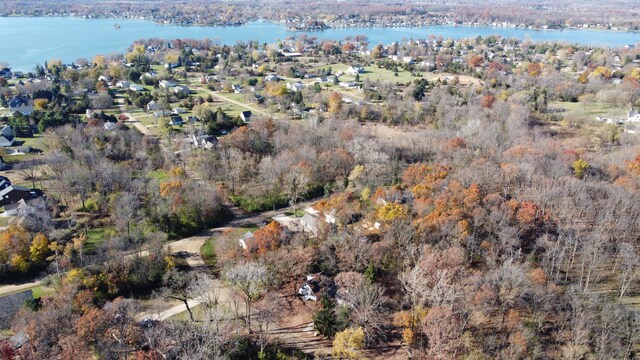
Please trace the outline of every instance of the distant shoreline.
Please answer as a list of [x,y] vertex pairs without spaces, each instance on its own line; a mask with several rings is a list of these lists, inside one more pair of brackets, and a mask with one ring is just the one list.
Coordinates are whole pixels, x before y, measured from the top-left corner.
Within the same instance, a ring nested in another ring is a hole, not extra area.
[[120,20],[145,21],[156,24],[161,25],[192,27],[235,27],[242,26],[255,21],[261,21],[285,25],[290,32],[320,32],[333,29],[372,28],[387,28],[391,29],[396,28],[422,28],[444,26],[478,28],[513,29],[547,32],[561,32],[565,30],[578,31],[598,31],[616,33],[629,33],[640,34],[640,30],[614,29],[606,29],[598,27],[591,27],[587,28],[574,26],[569,26],[561,28],[549,28],[530,26],[522,26],[509,24],[505,26],[490,24],[470,24],[450,22],[441,22],[429,24],[398,24],[394,25],[382,24],[355,23],[351,24],[333,23],[326,23],[326,27],[321,29],[316,28],[310,29],[296,29],[289,27],[296,22],[281,20],[273,20],[260,18],[254,19],[249,19],[243,22],[225,22],[206,24],[186,22],[170,22],[142,17],[116,17],[94,16],[56,15],[36,15],[38,16],[15,14],[17,15],[0,15],[0,18],[69,18],[85,20],[107,20],[105,19]]

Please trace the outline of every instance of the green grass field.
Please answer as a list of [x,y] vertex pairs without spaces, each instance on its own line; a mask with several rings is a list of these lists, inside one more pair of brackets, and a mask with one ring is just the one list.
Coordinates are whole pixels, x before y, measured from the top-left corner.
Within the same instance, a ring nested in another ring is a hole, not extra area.
[[104,241],[106,229],[101,227],[97,228],[94,228],[87,231],[87,239],[84,245],[84,251],[89,252],[94,252],[103,241]]
[[150,178],[154,178],[160,181],[164,181],[169,179],[169,175],[166,171],[162,170],[155,170],[147,173],[147,176]]
[[563,117],[571,117],[589,120],[595,120],[595,116],[606,117],[614,117],[625,116],[628,110],[616,105],[599,102],[586,103],[578,102],[559,102],[553,102],[549,104],[549,109],[560,109],[565,111],[559,114]]
[[200,248],[201,255],[205,263],[209,269],[213,274],[217,276],[219,275],[219,271],[217,259],[215,249],[214,238],[210,238],[205,241],[204,245]]

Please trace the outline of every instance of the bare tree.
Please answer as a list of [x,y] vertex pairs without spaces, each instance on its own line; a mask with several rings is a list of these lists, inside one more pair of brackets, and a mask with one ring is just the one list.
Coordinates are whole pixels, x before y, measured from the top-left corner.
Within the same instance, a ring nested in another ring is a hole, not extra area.
[[247,319],[247,327],[251,330],[251,304],[260,297],[268,280],[268,273],[266,267],[261,264],[253,262],[248,262],[236,265],[225,272],[225,279],[238,290],[239,293],[245,303],[245,315]]
[[96,109],[102,109],[102,110],[110,108],[113,104],[113,98],[107,92],[103,92],[97,95],[96,95],[91,98],[91,105]]
[[637,279],[640,274],[640,258],[636,252],[634,246],[628,243],[624,243],[620,245],[619,255],[620,259],[620,271],[619,282],[620,286],[619,290],[618,303],[620,303],[633,281]]
[[270,333],[272,326],[277,324],[281,319],[283,315],[283,311],[284,304],[281,297],[278,294],[270,292],[265,295],[264,304],[259,310],[258,314],[258,329],[256,333],[257,340],[260,347],[260,353],[264,355],[265,353],[266,347],[271,339]]
[[190,273],[172,269],[165,274],[163,278],[164,288],[161,293],[162,297],[174,299],[183,302],[190,317],[191,321],[195,321],[192,311],[189,304],[189,300],[193,299],[193,295],[191,291],[192,284],[195,280],[194,276]]

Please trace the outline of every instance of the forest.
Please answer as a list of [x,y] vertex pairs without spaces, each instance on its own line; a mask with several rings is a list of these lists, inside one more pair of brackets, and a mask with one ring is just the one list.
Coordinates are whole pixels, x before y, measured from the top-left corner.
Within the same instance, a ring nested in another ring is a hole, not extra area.
[[[636,359],[640,337],[639,284],[640,144],[631,124],[640,94],[640,50],[592,48],[490,37],[460,40],[434,39],[368,47],[364,38],[325,43],[301,36],[276,45],[238,44],[232,47],[192,40],[149,40],[132,45],[129,53],[66,65],[51,60],[41,68],[43,82],[8,81],[0,89],[5,101],[18,93],[41,102],[33,113],[2,119],[25,132],[20,137],[42,140],[35,171],[14,173],[44,188],[50,216],[31,222],[11,222],[0,233],[0,283],[39,279],[51,291],[21,307],[0,343],[0,354],[7,359],[303,359],[320,358],[471,359]],[[179,126],[153,118],[152,100],[163,110],[182,108],[199,121]],[[159,85],[169,80],[192,88],[188,93],[173,92]],[[276,49],[299,47],[306,55],[290,60]],[[190,139],[215,137],[211,148],[195,147]],[[120,86],[120,81],[142,82],[142,92]],[[303,322],[311,330],[287,331]],[[241,120],[249,108],[253,119]]]

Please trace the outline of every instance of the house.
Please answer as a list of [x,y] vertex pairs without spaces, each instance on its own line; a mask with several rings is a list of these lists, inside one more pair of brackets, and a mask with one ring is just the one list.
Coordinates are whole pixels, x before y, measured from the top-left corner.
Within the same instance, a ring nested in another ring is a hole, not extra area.
[[26,188],[12,185],[8,179],[2,176],[5,187],[0,190],[0,206],[4,207],[8,205],[17,203],[23,199],[34,199],[43,195],[42,191],[34,189],[30,190]]
[[9,78],[11,78],[13,74],[10,68],[3,68],[1,69],[0,70],[0,77]]
[[125,89],[130,87],[131,83],[128,81],[124,81],[123,79],[122,81],[118,81],[116,84],[117,87],[121,88],[125,88]]
[[117,126],[115,122],[105,122],[104,125],[104,129],[108,131],[112,131],[116,130]]
[[158,77],[158,73],[154,71],[150,71],[152,72],[146,72],[146,73],[141,76],[143,77],[152,79],[156,79]]
[[339,85],[343,87],[348,88],[348,89],[357,87],[359,85],[355,82],[340,82]]
[[6,125],[0,130],[0,134],[5,137],[8,138],[13,138],[14,136],[14,134],[11,126],[7,125]]
[[251,252],[255,245],[254,240],[254,236],[252,232],[248,230],[239,240],[239,244],[240,246],[243,250]]
[[318,273],[319,274],[310,274],[306,276],[306,280],[304,284],[298,289],[298,294],[303,300],[310,301],[316,301],[320,298],[322,294],[326,294],[329,296],[334,297],[337,293],[337,288],[334,282],[330,279]]
[[199,78],[200,83],[205,84],[212,83],[217,81],[217,76],[203,75]]
[[135,84],[130,84],[129,88],[131,91],[138,92],[146,90],[141,85]]
[[178,107],[177,108],[173,108],[172,111],[175,114],[185,114],[187,112],[186,109]]
[[179,94],[185,95],[189,95],[191,91],[187,86],[175,86],[173,89],[173,93],[178,95]]
[[170,116],[169,125],[172,126],[176,125],[180,125],[184,124],[184,121],[180,115],[179,115],[174,114]]
[[171,115],[171,112],[167,110],[159,110],[153,112],[154,117],[157,118],[166,117]]
[[159,83],[159,87],[164,88],[170,88],[176,86],[176,84],[168,80],[161,80]]
[[359,65],[355,65],[348,68],[347,73],[352,75],[361,74],[365,72],[365,68]]
[[233,84],[231,87],[234,92],[234,93],[238,94],[240,93],[242,89],[240,85],[236,84]]
[[280,80],[279,76],[272,74],[270,75],[268,75],[263,79],[267,82],[276,82],[280,81]]
[[283,52],[285,51],[281,52],[282,56],[283,56],[287,58],[292,58],[301,57],[302,55],[301,53],[297,52]]
[[302,82],[298,81],[297,82],[293,82],[287,83],[286,88],[290,91],[297,92],[303,89],[304,88],[304,84]]
[[5,211],[2,216],[28,216],[47,217],[48,212],[46,206],[46,201],[42,198],[36,198],[32,199],[21,199],[17,202],[13,204],[5,205]]
[[108,76],[101,75],[100,77],[99,75],[98,81],[103,81],[107,83],[110,83],[111,82],[111,78]]
[[29,99],[22,96],[14,96],[8,101],[8,105],[11,114],[18,112],[22,113],[24,115],[30,115],[33,110],[33,105]]
[[148,111],[152,111],[159,110],[160,108],[159,104],[154,100],[152,100],[147,104],[146,108]]
[[191,141],[194,147],[196,148],[200,148],[209,150],[213,148],[217,145],[218,140],[215,136],[205,135],[197,136],[193,133],[191,136]]
[[252,112],[250,111],[243,111],[242,113],[241,111],[240,117],[245,123],[249,123],[251,120]]
[[0,136],[0,147],[6,147],[13,146],[14,140],[13,138],[9,139],[4,136]]

